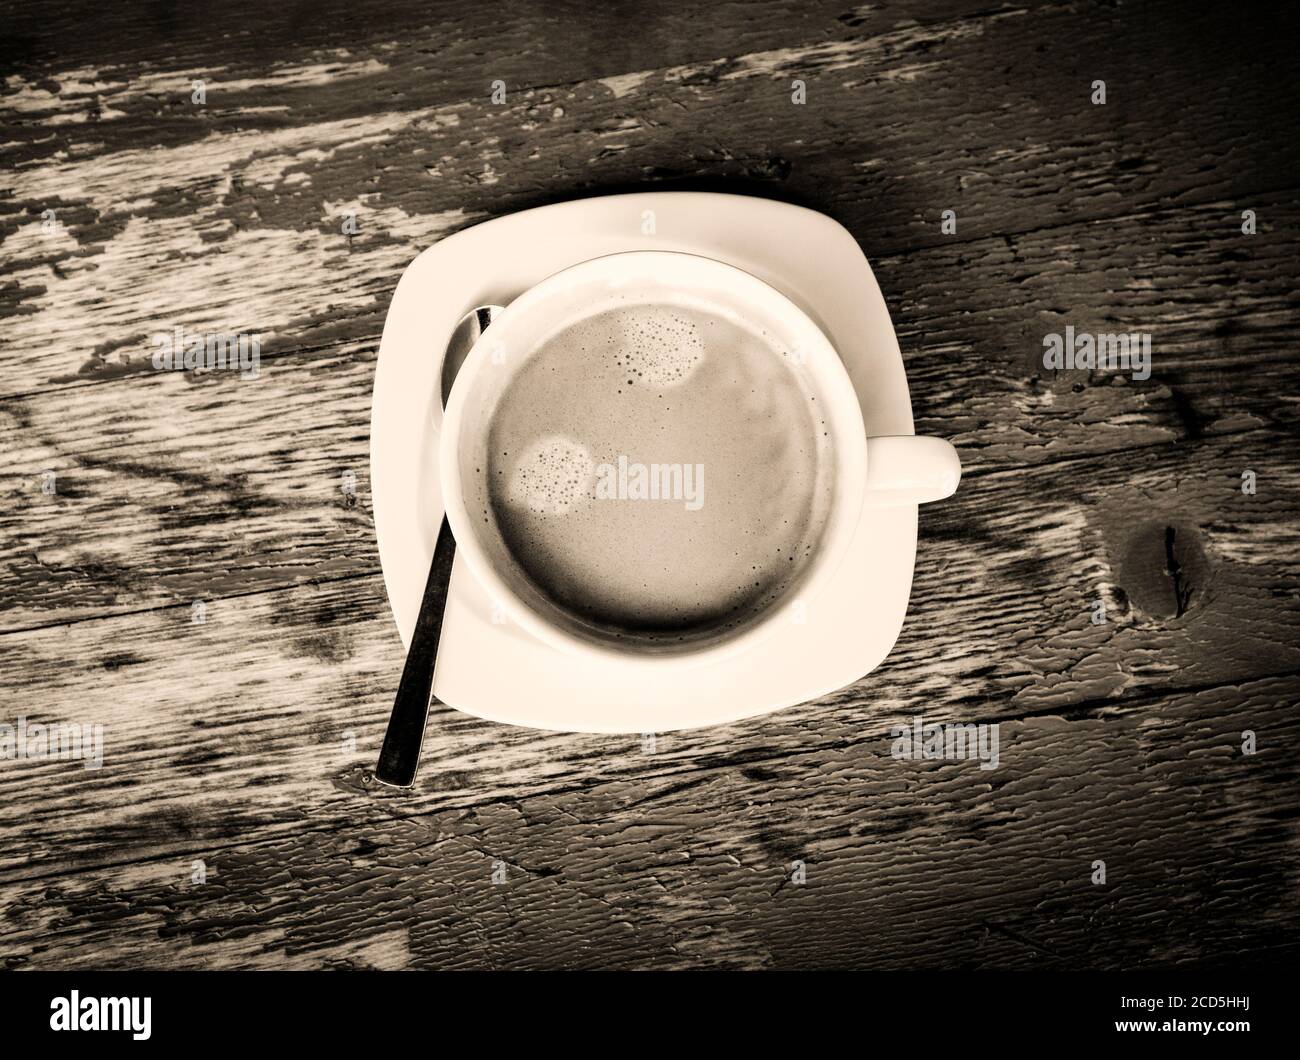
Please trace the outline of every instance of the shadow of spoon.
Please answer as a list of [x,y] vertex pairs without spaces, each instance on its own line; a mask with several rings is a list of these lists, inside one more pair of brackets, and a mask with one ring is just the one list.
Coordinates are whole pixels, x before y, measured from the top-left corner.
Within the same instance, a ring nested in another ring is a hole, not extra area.
[[[432,558],[421,604],[374,775],[379,782],[390,786],[408,788],[413,784],[420,759],[428,714],[433,698],[432,690],[450,578],[455,556],[455,541],[444,513]],[[445,405],[458,371],[475,342],[503,307],[489,305],[476,308],[461,318],[453,332],[444,355],[441,377],[441,402]]]

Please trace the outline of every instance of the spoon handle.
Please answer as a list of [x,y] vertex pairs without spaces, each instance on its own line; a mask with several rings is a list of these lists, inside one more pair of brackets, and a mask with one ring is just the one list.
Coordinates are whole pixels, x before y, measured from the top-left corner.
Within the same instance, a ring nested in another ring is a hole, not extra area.
[[420,610],[411,640],[375,773],[375,778],[386,785],[409,788],[414,781],[421,754],[426,722],[431,703],[434,675],[449,584],[455,553],[455,540],[444,514],[430,566]]

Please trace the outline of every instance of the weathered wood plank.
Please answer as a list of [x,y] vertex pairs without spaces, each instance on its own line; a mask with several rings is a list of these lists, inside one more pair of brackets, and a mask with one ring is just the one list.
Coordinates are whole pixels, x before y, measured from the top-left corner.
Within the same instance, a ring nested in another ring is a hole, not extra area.
[[[691,178],[766,189],[825,210],[845,222],[874,257],[951,241],[939,228],[940,210],[957,210],[960,239],[1010,235],[1071,221],[1129,216],[1143,205],[1221,202],[1225,237],[1242,207],[1258,208],[1268,226],[1268,194],[1293,185],[1300,148],[1269,117],[1283,100],[1300,98],[1300,76],[1290,71],[1266,82],[1252,72],[1284,38],[1238,32],[1230,11],[1202,15],[1232,23],[1207,58],[1204,38],[1167,34],[1164,11],[1145,5],[1121,9],[1010,9],[646,72],[641,81],[598,79],[521,92],[495,107],[483,91],[451,102],[395,108],[383,73],[366,73],[320,88],[290,121],[265,116],[251,99],[236,123],[199,140],[101,150],[102,137],[53,165],[19,166],[0,223],[8,281],[0,291],[12,366],[3,385],[10,395],[140,368],[148,335],[180,323],[194,331],[258,332],[272,345],[295,346],[376,332],[398,272],[413,253],[453,227],[567,194]],[[1160,94],[1142,91],[1122,74],[1106,107],[1087,103],[1091,75],[1077,66],[1080,54],[1104,55],[1123,71],[1158,65],[1166,76]],[[789,81],[797,77],[809,86],[809,103],[792,104]],[[53,208],[64,227],[47,237],[39,222]],[[350,239],[340,229],[346,213],[356,211],[361,231]],[[991,67],[990,54],[1020,55],[1015,66]]]
[[[359,4],[352,0],[316,0],[308,17],[294,17],[257,0],[228,0],[209,16],[194,4],[183,19],[153,6],[68,0],[54,8],[41,0],[13,0],[5,6],[6,32],[0,39],[0,66],[13,80],[7,90],[18,95],[17,80],[34,88],[21,92],[13,135],[24,138],[26,121],[43,120],[60,132],[59,145],[90,138],[105,143],[174,143],[268,113],[281,122],[310,122],[313,113],[348,108],[356,114],[408,100],[418,105],[461,99],[500,78],[514,91],[609,77],[613,89],[627,88],[622,76],[651,64],[668,67],[730,55],[798,48],[836,38],[883,33],[913,23],[931,23],[989,13],[988,0],[894,0],[889,4],[852,7],[841,0],[808,0],[793,9],[779,0],[751,0],[731,11],[708,5],[664,4],[636,8],[596,7],[578,0],[516,0],[468,5],[454,0],[389,0],[383,4]],[[205,77],[214,92],[207,112],[175,106],[191,93],[187,76]],[[29,149],[39,158],[58,149],[45,135],[33,131]],[[368,74],[382,74],[386,93],[373,86],[338,84]],[[222,23],[221,45],[214,47],[212,19]]]
[[[811,967],[1155,967],[1294,963],[1300,555],[1295,362],[1298,146],[1285,121],[1300,100],[1293,10],[1251,16],[1214,5],[1047,6],[779,4],[621,12],[590,38],[587,5],[444,8],[323,2],[284,28],[257,7],[227,6],[220,49],[206,20],[114,5],[53,14],[24,2],[0,40],[5,128],[0,138],[0,357],[0,490],[1,718],[105,723],[105,765],[6,760],[0,779],[0,961],[12,967]],[[438,711],[415,791],[377,791],[367,782],[401,660],[375,558],[367,499],[367,421],[374,346],[396,276],[419,248],[475,220],[587,190],[695,185],[762,190],[833,213],[858,237],[878,270],[907,354],[918,428],[957,440],[970,471],[956,499],[924,512],[912,611],[895,651],[874,675],[832,697],[744,725],[660,737],[653,756],[635,739],[537,733]],[[267,340],[261,380],[156,374],[147,364],[148,333],[179,324],[196,331],[259,331]],[[1146,384],[1041,370],[1042,337],[1063,327],[1152,333],[1155,371]],[[1001,768],[892,760],[888,727],[918,714],[930,721],[1002,720]],[[214,86],[204,109],[186,102],[194,71]],[[341,472],[357,475],[359,505],[342,497]],[[1086,102],[1096,77],[1107,79],[1107,106]],[[1258,211],[1259,236],[1239,233],[1244,208]],[[508,82],[507,104],[488,102],[491,78]],[[788,882],[792,861],[808,864],[807,885]],[[190,622],[193,598],[208,600],[205,624]],[[938,229],[945,208],[958,212],[956,235]],[[1096,859],[1107,861],[1108,885],[1090,883]]]
[[[1133,699],[1300,672],[1300,539],[1293,516],[1300,501],[1300,468],[1266,463],[1279,439],[1260,432],[1194,447],[1149,450],[1135,466],[1125,454],[976,477],[948,502],[925,512],[910,614],[893,653],[874,674],[833,696],[748,724],[665,737],[665,747],[695,763],[753,757],[761,760],[853,744],[917,713],[938,720],[1007,717],[1123,705]],[[23,678],[0,689],[0,716],[104,724],[107,744],[102,770],[65,762],[11,762],[0,777],[0,880],[54,874],[97,864],[175,855],[191,846],[342,824],[354,815],[382,735],[402,657],[379,577],[374,574],[210,602],[203,625],[194,625],[188,604],[3,636],[8,671]],[[482,723],[443,707],[430,728],[418,790],[405,799],[378,798],[396,813],[469,806],[619,773],[636,739],[560,736]],[[1238,468],[1245,451],[1262,457],[1258,495],[1242,495]],[[97,815],[93,831],[80,825],[86,812]]]
[[[1292,353],[1300,312],[1288,268],[1300,253],[1300,199],[1291,197],[1277,207],[1278,229],[1252,237],[1233,233],[1231,218],[1214,205],[1130,219],[1131,241],[1116,249],[1114,226],[1081,225],[1029,234],[1013,242],[993,238],[876,261],[904,346],[918,431],[951,438],[961,451],[968,483],[982,472],[1053,460],[1139,452],[1142,448],[1268,429],[1279,437],[1271,453],[1245,455],[1239,472],[1261,460],[1294,462],[1300,370]],[[11,629],[291,584],[303,579],[374,571],[376,562],[368,508],[368,447],[374,339],[267,357],[256,380],[241,381],[237,373],[144,373],[0,402],[0,592],[0,628]],[[1152,376],[1142,383],[1084,370],[1052,373],[1042,368],[1043,335],[1069,322],[1080,330],[1148,332],[1152,337]],[[361,504],[350,507],[340,487],[345,470],[356,476]],[[55,473],[53,496],[42,493],[47,471]]]
[[[0,887],[1,956],[8,967],[452,967],[808,967],[1159,968],[1220,964],[1271,966],[1294,960],[1298,897],[1287,872],[1297,844],[1295,809],[1278,791],[1295,789],[1300,721],[1293,708],[1300,680],[1257,681],[1074,718],[1044,717],[1001,723],[999,769],[982,772],[975,763],[897,761],[880,730],[839,745],[791,746],[779,761],[749,764],[724,758],[684,773],[626,747],[567,763],[563,785],[410,816],[404,804],[353,795],[347,824],[322,830],[305,814],[302,828],[212,851],[197,833],[166,857]],[[160,830],[181,829],[187,812],[177,806],[154,816]],[[1244,730],[1256,733],[1257,753],[1242,754]],[[806,864],[806,883],[789,880],[796,860]],[[1093,884],[1097,861],[1105,861],[1106,884]],[[207,879],[192,879],[201,859]]]
[[[1268,197],[1269,232],[1244,236],[1234,204],[1219,202],[999,238],[876,260],[874,268],[888,301],[905,355],[918,433],[938,433],[960,446],[965,466],[975,470],[1103,452],[1131,451],[1147,443],[1177,442],[1264,426],[1295,434],[1300,416],[1300,367],[1295,356],[1294,335],[1300,322],[1300,298],[1293,287],[1291,234],[1300,223],[1300,197],[1287,193]],[[1078,332],[1148,334],[1151,342],[1151,378],[1138,382],[1126,371],[1046,370],[1043,362],[1045,335],[1064,333],[1068,324]]]
[[[377,554],[368,502],[370,390],[375,350],[368,345],[263,365],[258,380],[241,383],[221,372],[188,379],[175,372],[0,403],[7,429],[0,447],[24,472],[21,478],[5,478],[5,490],[15,507],[0,517],[0,591],[7,630],[56,618],[93,615],[278,587],[303,581],[377,570]],[[350,499],[342,489],[345,470],[357,476],[357,494]],[[52,470],[54,494],[42,493]]]

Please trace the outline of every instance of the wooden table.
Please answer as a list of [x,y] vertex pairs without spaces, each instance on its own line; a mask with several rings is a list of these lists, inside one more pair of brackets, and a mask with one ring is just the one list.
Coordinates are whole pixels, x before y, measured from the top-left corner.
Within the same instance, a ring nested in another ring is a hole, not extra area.
[[[992,5],[979,0],[635,6],[315,0],[273,22],[264,5],[8,5],[0,205],[2,722],[103,724],[103,768],[50,759],[0,760],[0,959],[15,968],[919,967],[1102,968],[1283,964],[1300,953],[1297,814],[1300,670],[1297,292],[1296,15],[1205,3]],[[876,269],[904,349],[918,431],[952,438],[967,470],[957,497],[923,512],[911,611],[892,656],[856,686],[755,722],[642,740],[510,729],[436,707],[414,791],[377,790],[370,776],[403,657],[380,575],[368,490],[369,401],[380,330],[397,277],[424,246],[480,220],[586,193],[701,187],[767,194],[822,210],[850,228]],[[154,370],[150,335],[175,328],[262,336],[260,376]],[[1000,723],[1001,766],[891,758],[891,727],[911,719]],[[1152,375],[1043,369],[1043,338],[1064,330],[1150,334]]]

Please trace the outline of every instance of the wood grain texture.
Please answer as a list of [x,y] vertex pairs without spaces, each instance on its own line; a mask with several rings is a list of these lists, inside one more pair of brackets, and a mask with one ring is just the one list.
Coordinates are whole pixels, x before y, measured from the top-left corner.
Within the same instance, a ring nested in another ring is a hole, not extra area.
[[[1295,12],[1241,13],[1207,4],[768,3],[593,13],[589,4],[336,4],[328,0],[272,17],[262,5],[12,5],[1,44],[0,387],[0,718],[103,723],[104,768],[54,761],[0,761],[0,958],[8,967],[1098,967],[1286,966],[1300,950],[1295,880],[1300,577],[1296,267],[1300,149],[1286,132],[1300,89],[1290,50]],[[952,438],[968,471],[956,498],[923,512],[912,609],[894,652],[876,672],[840,693],[748,724],[640,740],[514,730],[438,709],[415,790],[377,791],[369,776],[402,660],[379,574],[367,493],[369,397],[379,333],[396,278],[423,246],[480,219],[588,192],[680,187],[760,192],[821,209],[846,224],[872,260],[903,344],[918,431]],[[1154,371],[1146,382],[1042,369],[1042,335],[1064,328],[1151,333]],[[154,371],[148,336],[175,327],[264,336],[260,377]],[[1001,724],[1001,767],[890,758],[890,726],[915,717]],[[1107,106],[1088,104],[1093,79],[1107,80]],[[192,79],[204,78],[209,102],[190,103]],[[1242,210],[1256,210],[1258,234],[1241,233]],[[957,211],[957,233],[940,231],[941,210]]]
[[[185,854],[0,888],[8,966],[343,967],[873,967],[1118,968],[1280,963],[1295,957],[1296,891],[1278,853],[1296,846],[1295,813],[1275,796],[1297,782],[1296,680],[1290,677],[1139,704],[1103,716],[1045,717],[1002,724],[1006,759],[992,774],[969,763],[902,763],[889,756],[887,737],[794,749],[768,761],[716,759],[685,772],[623,747],[599,757],[581,784],[525,791],[414,816],[392,800],[356,806],[349,827],[301,831],[211,852],[195,841]],[[1240,754],[1241,732],[1249,727],[1262,741],[1255,756]],[[795,860],[807,866],[804,885],[788,880]],[[1106,861],[1107,884],[1091,883],[1097,860]],[[193,883],[195,860],[203,860],[205,883]]]
[[[903,342],[918,431],[950,438],[961,451],[967,482],[987,471],[1263,432],[1274,439],[1242,450],[1235,472],[1291,473],[1298,396],[1292,337],[1300,316],[1288,268],[1299,255],[1300,202],[1289,200],[1274,210],[1279,229],[1248,238],[1219,206],[1153,213],[1132,221],[1125,246],[1113,247],[1115,228],[1083,224],[1006,239],[986,239],[874,261]],[[255,381],[231,373],[143,373],[101,384],[67,387],[0,401],[0,485],[9,502],[0,509],[2,628],[16,629],[377,569],[367,511],[369,400],[376,341],[371,337],[268,357]],[[1144,382],[1085,370],[1051,373],[1042,368],[1042,335],[1068,323],[1082,330],[1146,331],[1152,335],[1152,377]],[[344,471],[356,476],[362,507],[351,507],[341,487]],[[56,475],[54,496],[41,492],[47,470]]]
[[[1292,467],[1253,497],[1242,496],[1233,460],[1244,445],[1268,443],[1263,434],[1200,447],[1190,465],[1175,449],[1154,450],[1135,471],[1125,458],[989,474],[967,482],[949,503],[925,510],[910,615],[892,654],[874,674],[833,696],[751,723],[663,738],[688,764],[736,755],[775,758],[813,746],[839,747],[882,735],[910,717],[966,721],[1120,707],[1126,702],[1300,672],[1300,580],[1294,560],[1300,477]],[[174,855],[193,843],[347,825],[361,797],[393,801],[386,793],[372,794],[363,770],[377,754],[402,658],[378,573],[210,600],[198,626],[188,603],[7,635],[3,640],[14,667],[40,693],[38,721],[80,718],[106,726],[106,761],[99,771],[59,762],[18,762],[0,775],[0,826],[16,840],[0,857],[0,881],[61,872],[71,867]],[[436,707],[416,790],[399,801],[404,813],[470,805],[539,783],[581,786],[604,771],[591,760],[637,747],[638,739],[548,735],[482,723]],[[95,805],[97,828],[85,830],[76,810]],[[21,796],[32,789],[49,791],[38,808]],[[1097,600],[1106,604],[1106,622],[1093,623]]]
[[[13,140],[14,187],[5,207],[6,305],[15,311],[6,341],[14,347],[6,394],[153,369],[144,355],[149,335],[179,323],[195,331],[257,331],[272,350],[379,332],[388,294],[413,254],[448,230],[497,213],[590,191],[688,179],[758,187],[816,205],[858,232],[871,258],[949,240],[938,229],[942,209],[957,210],[961,238],[1009,235],[1055,224],[1122,217],[1145,206],[1224,201],[1223,235],[1237,231],[1235,196],[1245,187],[1255,196],[1294,186],[1297,146],[1269,123],[1272,109],[1300,99],[1299,74],[1263,82],[1223,54],[1208,64],[1203,36],[1169,36],[1163,12],[1147,6],[1125,12],[1047,8],[973,15],[659,70],[632,89],[597,78],[519,92],[494,106],[488,91],[451,103],[394,108],[385,72],[321,74],[304,90],[312,102],[266,128],[256,119],[266,101],[253,89],[237,110],[238,126],[151,145],[135,137],[119,144],[56,131],[54,144],[69,156],[56,167]],[[1160,94],[1123,95],[1103,108],[1088,104],[1089,80],[1074,68],[1078,51],[1104,53],[1119,41],[1122,60],[1159,59],[1170,80]],[[1022,55],[1032,65],[990,69],[990,54]],[[39,219],[50,208],[62,222],[57,234],[43,235]],[[806,81],[810,103],[791,104],[790,81]],[[1224,166],[1214,152],[1250,152],[1243,164]],[[1118,144],[1140,140],[1149,154],[1134,160]],[[340,228],[352,211],[360,231],[349,239]],[[186,107],[189,80],[180,73],[179,108]],[[372,96],[364,114],[356,109],[368,85]]]

